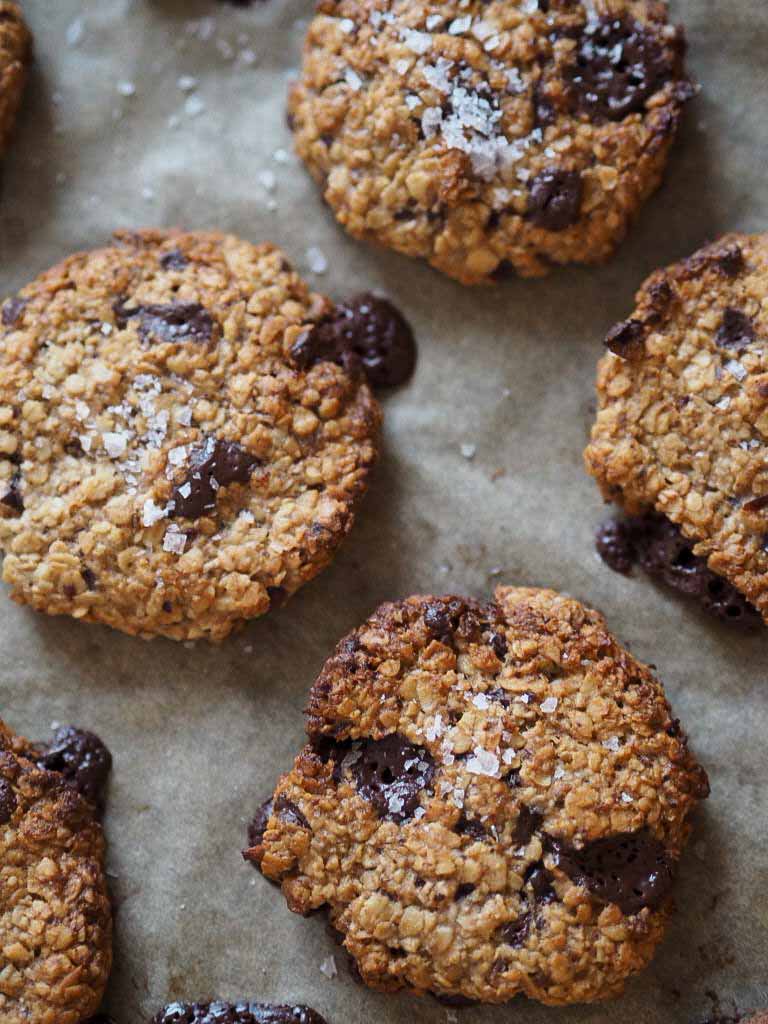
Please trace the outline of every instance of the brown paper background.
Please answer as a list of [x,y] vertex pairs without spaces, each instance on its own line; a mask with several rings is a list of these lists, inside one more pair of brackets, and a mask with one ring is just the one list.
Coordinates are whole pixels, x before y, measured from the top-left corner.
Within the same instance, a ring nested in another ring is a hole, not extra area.
[[[662,191],[651,201],[617,258],[603,269],[564,269],[543,282],[513,282],[494,290],[467,290],[417,263],[355,243],[337,228],[301,166],[275,162],[273,151],[291,146],[283,115],[286,80],[296,66],[309,2],[272,0],[244,11],[207,0],[25,0],[37,41],[37,61],[15,145],[4,162],[0,203],[0,294],[10,292],[71,251],[102,244],[113,228],[169,224],[232,230],[254,241],[273,239],[304,270],[308,245],[320,246],[331,266],[314,284],[338,298],[370,286],[395,296],[417,329],[421,357],[414,382],[386,399],[385,452],[355,529],[330,568],[280,612],[254,623],[219,648],[143,642],[103,628],[43,617],[4,601],[0,605],[0,711],[13,727],[35,737],[47,736],[52,722],[75,722],[99,731],[116,755],[107,824],[116,916],[115,968],[107,1004],[120,1024],[141,1024],[170,997],[243,996],[309,1001],[334,1024],[444,1022],[447,1010],[431,1000],[369,993],[351,981],[320,917],[304,920],[288,913],[278,893],[240,860],[245,822],[303,741],[302,709],[309,686],[335,642],[383,600],[428,591],[486,595],[496,580],[556,586],[598,607],[636,655],[655,664],[714,784],[684,863],[675,921],[654,963],[615,1004],[555,1011],[519,1000],[509,1007],[460,1010],[462,1022],[693,1024],[710,1011],[715,994],[726,1008],[767,1005],[768,907],[767,634],[742,638],[639,577],[626,580],[604,569],[593,552],[592,532],[603,511],[596,489],[581,468],[581,452],[592,413],[594,369],[606,328],[630,311],[633,292],[647,273],[728,229],[763,229],[768,198],[768,5],[742,0],[676,0],[673,15],[688,24],[692,67],[705,89],[690,109]],[[177,78],[195,75],[204,112],[188,117]],[[212,40],[190,35],[188,22],[204,16],[216,19]],[[257,174],[267,168],[279,176],[271,211]],[[327,981],[318,965],[335,951],[340,976]],[[222,42],[254,53],[254,64],[228,57]],[[82,39],[69,46],[64,35],[77,16],[83,19]],[[118,81],[135,82],[135,97],[121,96]],[[461,445],[476,445],[475,458],[462,457]]]

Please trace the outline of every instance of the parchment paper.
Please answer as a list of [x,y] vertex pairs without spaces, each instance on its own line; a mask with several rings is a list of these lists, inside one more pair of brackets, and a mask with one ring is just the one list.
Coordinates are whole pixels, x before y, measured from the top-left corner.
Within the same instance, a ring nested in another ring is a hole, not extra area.
[[[462,1022],[691,1024],[709,1013],[717,997],[725,1009],[768,1005],[768,814],[765,739],[768,729],[768,632],[747,638],[731,632],[639,576],[625,581],[598,563],[592,533],[604,512],[596,488],[582,470],[581,453],[592,414],[595,364],[606,328],[630,312],[633,292],[648,272],[728,229],[763,230],[768,202],[768,6],[748,0],[675,0],[673,14],[688,25],[692,66],[705,91],[691,107],[662,192],[648,206],[616,259],[602,270],[563,270],[543,282],[513,282],[494,290],[467,290],[413,261],[355,243],[336,227],[308,176],[292,156],[284,116],[285,86],[297,63],[310,0],[271,0],[243,10],[207,0],[25,0],[37,44],[37,62],[15,145],[4,162],[0,203],[0,295],[11,292],[71,251],[104,243],[113,228],[167,224],[228,229],[254,241],[274,240],[303,270],[329,263],[314,283],[337,299],[369,286],[394,296],[417,328],[421,357],[414,382],[385,400],[386,450],[358,523],[333,565],[283,610],[253,624],[219,648],[139,641],[104,628],[41,615],[0,602],[0,713],[17,731],[44,738],[53,722],[75,722],[100,732],[116,756],[107,820],[116,918],[115,968],[107,1005],[120,1024],[142,1024],[168,999],[245,996],[309,1002],[336,1024],[446,1021],[447,1010],[431,1000],[371,993],[352,982],[320,916],[305,920],[288,912],[280,895],[240,859],[245,823],[304,740],[302,710],[309,687],[335,642],[383,600],[426,591],[487,595],[497,581],[556,586],[598,607],[637,656],[655,664],[714,786],[681,871],[677,917],[653,964],[616,1003],[554,1011],[520,1000],[508,1007],[458,1010]],[[319,966],[335,954],[340,976],[330,981]]]

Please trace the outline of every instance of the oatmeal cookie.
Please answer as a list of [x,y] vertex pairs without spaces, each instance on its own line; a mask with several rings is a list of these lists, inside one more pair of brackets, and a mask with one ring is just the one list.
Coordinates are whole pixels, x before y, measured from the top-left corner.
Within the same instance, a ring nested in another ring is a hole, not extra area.
[[23,19],[21,9],[14,0],[0,0],[0,157],[7,147],[25,86],[29,67],[32,57],[32,37]]
[[[77,764],[70,757],[68,776],[38,764],[50,749],[17,737],[0,721],[0,1018],[4,1024],[79,1024],[99,1007],[111,966],[111,915],[104,870],[104,837],[92,803],[78,791],[83,778],[77,775]],[[52,746],[60,745],[63,737],[57,737]]]
[[544,275],[553,264],[601,262],[612,253],[641,204],[659,185],[684,102],[695,93],[684,71],[684,34],[668,22],[667,4],[657,0],[456,0],[445,3],[403,0],[320,0],[305,43],[302,75],[289,94],[289,119],[297,148],[339,221],[353,235],[429,261],[433,266],[466,284],[489,282],[511,271],[526,277]]
[[326,906],[365,983],[380,990],[410,989],[450,998],[502,1003],[521,993],[554,1006],[618,996],[628,977],[648,964],[670,917],[672,879],[690,828],[691,811],[708,792],[707,777],[692,756],[655,676],[614,641],[601,615],[549,590],[500,587],[489,605],[454,597],[417,597],[384,606],[340,644],[312,688],[308,713],[308,743],[251,827],[246,857],[279,884],[291,910],[304,914]]
[[597,480],[606,499],[618,503],[631,517],[656,512],[678,526],[692,554],[741,593],[766,618],[768,614],[768,473],[765,462],[768,423],[768,236],[728,235],[683,262],[653,274],[640,289],[634,314],[611,330],[605,342],[609,350],[599,363],[597,384],[599,408],[585,457],[586,467]]
[[[360,370],[375,347],[370,337],[377,310],[359,299],[339,307],[309,290],[278,249],[215,233],[156,231],[119,232],[112,247],[75,255],[41,276],[1,307],[0,345],[0,548],[5,554],[3,576],[16,600],[44,612],[104,623],[134,635],[220,641],[237,625],[280,604],[327,565],[350,527],[376,457],[380,410]],[[392,346],[377,353],[386,364]],[[365,335],[358,347],[353,325]]]

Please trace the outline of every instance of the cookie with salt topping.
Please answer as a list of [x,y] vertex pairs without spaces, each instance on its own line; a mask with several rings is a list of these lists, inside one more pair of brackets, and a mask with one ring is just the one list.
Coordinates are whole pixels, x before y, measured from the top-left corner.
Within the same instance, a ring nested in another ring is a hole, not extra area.
[[[750,621],[750,605],[768,621],[768,477],[764,460],[768,441],[768,236],[731,234],[677,264],[656,272],[641,286],[632,315],[610,330],[597,375],[598,411],[585,457],[587,470],[595,477],[604,496],[632,517],[641,517],[641,537],[652,541],[651,569],[660,564],[662,580],[690,593],[731,621]],[[663,554],[670,548],[675,558],[670,564]],[[658,526],[659,517],[671,526]]]
[[554,1006],[618,996],[628,978],[648,964],[670,917],[673,881],[697,803],[708,794],[707,776],[694,759],[657,679],[614,640],[600,614],[550,590],[499,587],[489,604],[455,597],[417,597],[380,607],[369,620],[340,643],[312,688],[308,711],[308,743],[252,823],[245,856],[281,887],[290,910],[304,914],[325,907],[365,984],[381,990],[407,989],[453,999],[502,1003],[521,993]]
[[328,564],[351,525],[377,455],[380,410],[362,372],[370,366],[389,381],[403,365],[405,320],[393,322],[388,303],[371,296],[338,305],[310,291],[279,250],[218,233],[120,232],[109,247],[72,256],[38,278],[0,306],[0,550],[4,551],[3,577],[15,599],[41,611],[101,623],[144,637],[221,640],[235,627],[281,603]]
[[511,271],[524,276],[543,275],[555,264],[600,262],[610,256],[638,209],[659,184],[684,103],[695,92],[684,72],[684,32],[669,23],[666,3],[655,0],[458,0],[446,3],[400,0],[321,0],[307,34],[301,75],[289,94],[289,120],[298,150],[340,223],[353,235],[419,258],[468,285],[496,280]]

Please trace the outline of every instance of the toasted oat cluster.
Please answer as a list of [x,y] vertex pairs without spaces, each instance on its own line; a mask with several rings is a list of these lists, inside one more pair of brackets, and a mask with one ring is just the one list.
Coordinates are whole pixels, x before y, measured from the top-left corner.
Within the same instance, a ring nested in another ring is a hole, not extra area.
[[417,597],[384,606],[340,644],[311,690],[307,743],[252,824],[245,856],[281,886],[290,910],[304,914],[324,906],[365,983],[380,990],[406,989],[501,1004],[520,993],[554,1006],[618,996],[628,977],[648,964],[668,922],[672,881],[696,804],[708,794],[708,784],[666,702],[661,684],[612,638],[601,615],[549,590],[500,587],[488,605],[453,597]]
[[669,24],[666,3],[656,0],[456,0],[445,3],[416,0],[320,0],[305,43],[302,73],[289,97],[289,117],[298,150],[340,223],[353,235],[429,261],[433,266],[468,285],[492,281],[512,272],[531,277],[547,273],[553,264],[601,262],[611,254],[640,206],[659,184],[684,103],[695,92],[685,75],[683,31]]
[[[83,792],[96,794],[93,766],[79,754],[76,766],[73,757],[76,730],[57,736],[47,749],[16,736],[0,721],[0,1020],[5,1024],[79,1024],[99,1007],[111,966],[111,915],[104,870],[104,838],[95,806]],[[69,751],[68,772],[48,769],[42,765],[53,749],[55,759],[62,756],[62,743]],[[94,756],[99,741],[89,733],[76,733]],[[101,745],[99,755],[102,762],[110,756]],[[107,774],[102,769],[99,791]]]
[[380,411],[359,367],[370,355],[370,329],[363,355],[350,349],[351,324],[368,328],[387,319],[371,302],[338,308],[309,290],[278,249],[217,233],[119,232],[111,247],[72,256],[5,301],[0,312],[0,548],[5,554],[3,576],[15,599],[41,611],[104,623],[135,635],[222,640],[235,626],[280,604],[326,565],[350,527],[376,457]]
[[32,37],[23,19],[20,6],[13,0],[0,0],[0,157],[7,147],[14,124],[26,82],[29,65],[32,59]]
[[597,382],[599,409],[585,457],[587,469],[597,480],[606,499],[617,503],[631,516],[655,512],[674,523],[691,543],[692,554],[739,591],[767,619],[768,613],[768,475],[765,459],[768,430],[768,236],[729,235],[683,262],[653,274],[639,291],[633,316],[613,328],[607,338],[608,353],[600,360]]

